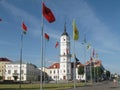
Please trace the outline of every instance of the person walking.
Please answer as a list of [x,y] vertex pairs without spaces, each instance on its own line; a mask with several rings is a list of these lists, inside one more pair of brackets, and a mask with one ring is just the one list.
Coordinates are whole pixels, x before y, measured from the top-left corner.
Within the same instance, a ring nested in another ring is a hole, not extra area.
[[114,87],[117,87],[117,82],[116,78],[113,79]]

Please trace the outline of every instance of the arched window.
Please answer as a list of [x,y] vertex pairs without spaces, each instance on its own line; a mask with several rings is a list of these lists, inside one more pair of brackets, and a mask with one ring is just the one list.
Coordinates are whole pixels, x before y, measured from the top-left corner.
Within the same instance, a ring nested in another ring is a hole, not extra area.
[[55,75],[55,71],[54,69],[54,73]]

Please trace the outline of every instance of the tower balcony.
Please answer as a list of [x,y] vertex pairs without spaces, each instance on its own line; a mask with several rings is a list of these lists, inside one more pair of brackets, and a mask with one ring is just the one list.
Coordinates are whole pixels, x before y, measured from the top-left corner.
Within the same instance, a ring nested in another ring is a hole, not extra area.
[[73,55],[69,54],[65,54],[67,55],[58,55],[61,57],[71,57]]

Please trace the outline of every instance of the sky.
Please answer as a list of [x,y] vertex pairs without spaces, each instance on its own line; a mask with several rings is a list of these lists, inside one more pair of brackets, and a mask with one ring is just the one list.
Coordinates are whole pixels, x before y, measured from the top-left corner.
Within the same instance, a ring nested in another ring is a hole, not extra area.
[[[77,20],[76,21],[76,25],[78,29],[79,33],[79,40],[75,42],[75,52],[77,57],[80,61],[80,62],[84,64],[86,60],[89,60],[91,54],[93,49],[96,51],[94,52],[98,54],[98,59],[102,61],[102,63],[105,68],[113,73],[116,73],[120,74],[119,65],[120,67],[120,35],[119,37],[120,29],[120,0],[44,0],[45,5],[50,8],[54,15],[56,19],[56,21],[52,23],[49,23],[44,17],[44,33],[46,33],[50,36],[50,40],[48,41],[44,41],[45,43],[44,58],[46,62],[46,66],[49,66],[54,63],[59,61],[59,57],[60,47],[56,48],[55,49],[55,45],[57,41],[59,42],[62,34],[64,30],[64,25],[66,22],[66,30],[70,37],[71,53],[72,55],[74,52],[73,36],[72,23],[73,19]],[[23,53],[22,58],[23,62],[33,63],[39,67],[40,67],[41,59],[41,40],[42,18],[42,11],[41,7],[42,0],[0,0],[0,17],[3,21],[0,21],[0,57],[5,57],[11,60],[16,61],[20,60],[20,47],[21,41],[20,41],[22,30],[21,25],[23,21],[26,25],[28,29],[27,34],[23,36]],[[83,44],[84,37],[86,34],[86,42],[91,44],[91,48],[90,50],[86,50],[86,55],[84,51],[86,49],[85,48]],[[73,58],[71,58],[71,61],[73,61]]]

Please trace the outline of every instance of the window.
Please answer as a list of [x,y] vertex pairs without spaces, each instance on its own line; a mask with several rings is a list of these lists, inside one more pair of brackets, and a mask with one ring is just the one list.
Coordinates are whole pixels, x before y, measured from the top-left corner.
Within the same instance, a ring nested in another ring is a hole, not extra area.
[[22,75],[21,79],[24,80],[24,77]]
[[59,69],[58,72],[59,74]]
[[64,72],[65,74],[65,69]]
[[15,66],[13,67],[17,67],[19,66]]
[[52,71],[50,69],[50,74],[52,74]]
[[25,73],[24,72],[24,70],[21,70],[21,74]]
[[14,73],[17,73],[17,70],[14,70]]
[[69,69],[67,70],[68,72],[69,74]]
[[55,75],[55,71],[54,69],[54,73]]
[[82,77],[83,79],[83,74]]
[[69,65],[66,66],[69,68]]
[[7,80],[11,80],[11,77],[7,77]]
[[8,70],[8,74],[11,74],[11,70]]

